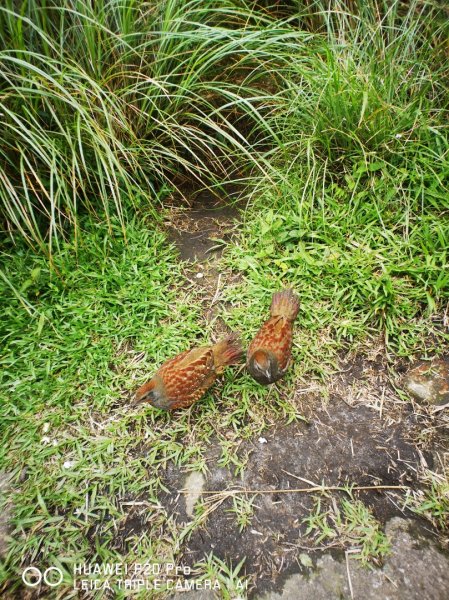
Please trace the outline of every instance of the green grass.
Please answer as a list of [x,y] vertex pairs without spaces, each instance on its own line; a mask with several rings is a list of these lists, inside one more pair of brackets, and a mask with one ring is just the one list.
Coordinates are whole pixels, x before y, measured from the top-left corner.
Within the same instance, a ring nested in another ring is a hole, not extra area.
[[[111,219],[115,235],[92,219],[84,220],[82,241],[65,241],[51,268],[45,257],[25,247],[5,245],[0,284],[5,307],[0,333],[4,350],[1,360],[1,419],[3,440],[0,459],[2,469],[11,474],[11,490],[14,512],[9,550],[2,568],[2,580],[19,584],[21,571],[27,564],[58,565],[65,571],[64,590],[68,595],[73,584],[71,565],[76,562],[173,561],[182,549],[178,542],[186,533],[158,503],[165,466],[171,461],[187,470],[204,470],[208,441],[214,436],[223,449],[220,464],[240,473],[248,457],[239,455],[237,442],[261,432],[274,419],[296,418],[294,407],[279,393],[272,394],[269,402],[263,402],[266,392],[246,375],[236,380],[236,369],[230,369],[206,397],[191,409],[172,415],[154,409],[129,411],[128,406],[135,389],[148,378],[165,359],[197,343],[210,343],[212,332],[204,329],[194,291],[185,288],[181,265],[162,232],[128,216],[125,243],[118,220]],[[134,501],[145,501],[148,508],[141,534],[125,536],[124,529]]]
[[390,552],[390,541],[383,532],[379,523],[362,501],[354,499],[350,494],[350,499],[342,499],[338,507],[336,500],[324,511],[321,499],[317,499],[314,509],[304,522],[307,526],[306,535],[313,535],[314,541],[317,545],[321,544],[346,547],[351,549],[350,555],[365,564],[370,561],[379,563]]
[[449,245],[449,222],[443,200],[441,208],[428,207],[422,211],[419,200],[408,197],[408,206],[394,196],[396,187],[386,168],[379,166],[379,170],[363,176],[352,174],[346,178],[348,183],[328,181],[324,174],[303,169],[298,173],[289,173],[289,180],[261,188],[246,214],[241,237],[228,251],[226,262],[228,267],[241,274],[241,283],[228,290],[227,297],[235,304],[227,322],[253,335],[272,294],[279,287],[293,287],[300,296],[301,303],[296,340],[298,361],[305,368],[319,368],[319,363],[331,360],[339,348],[381,336],[389,350],[403,356],[435,349],[435,339],[440,339],[441,349],[447,336],[443,328],[432,323],[431,316],[443,311],[449,297],[449,277],[447,269],[447,249]]
[[[201,336],[193,307],[186,305],[185,296],[174,291],[181,280],[179,270],[162,234],[131,222],[127,228],[128,244],[124,245],[119,223],[116,239],[102,226],[88,222],[77,256],[73,243],[66,243],[56,262],[59,275],[50,270],[46,260],[25,249],[15,251],[3,270],[2,291],[7,300],[1,335],[5,351],[2,360],[2,431],[5,443],[2,447],[2,466],[11,472],[16,486],[13,540],[3,576],[34,560],[49,561],[67,568],[67,564],[94,555],[105,560],[121,555],[114,549],[115,527],[125,522],[127,509],[121,503],[142,495],[155,509],[138,554],[151,557],[164,546],[164,538],[151,539],[151,532],[167,522],[156,500],[156,491],[159,487],[158,467],[183,449],[174,442],[161,440],[142,414],[126,417],[120,416],[130,399],[130,393],[153,367],[167,356],[183,349],[187,342]],[[140,454],[144,442],[148,446],[146,458]]]
[[234,567],[230,567],[225,563],[211,554],[205,557],[205,560],[198,564],[197,567],[203,575],[204,579],[218,582],[223,600],[232,600],[236,598],[241,598],[246,596],[246,592],[248,585],[248,578],[242,575],[241,571],[244,563],[244,559]]
[[427,484],[426,489],[415,494],[414,501],[412,505],[412,509],[419,514],[424,516],[430,520],[434,526],[440,529],[446,537],[449,529],[449,479],[447,470],[442,473],[435,473],[427,471],[424,478]]
[[[238,446],[273,424],[300,419],[292,391],[296,382],[329,375],[342,351],[353,352],[382,342],[389,358],[427,356],[443,351],[448,338],[441,321],[449,299],[449,206],[448,73],[444,42],[449,22],[443,10],[428,2],[336,4],[332,12],[322,2],[290,4],[280,22],[269,3],[222,2],[176,1],[147,4],[114,2],[77,2],[74,9],[57,10],[58,3],[9,2],[0,9],[0,25],[5,33],[0,46],[0,117],[2,125],[0,203],[10,239],[2,242],[0,340],[4,349],[0,360],[1,469],[11,474],[12,537],[0,575],[4,588],[17,589],[25,564],[60,565],[65,577],[61,593],[70,598],[73,562],[179,561],[192,528],[180,526],[159,502],[166,465],[207,472],[206,450],[213,439],[221,446],[219,465],[240,476],[249,458]],[[182,178],[197,178],[217,186],[239,169],[244,169],[250,200],[239,232],[226,249],[221,268],[240,276],[222,290],[224,321],[249,341],[265,317],[272,292],[287,285],[300,293],[301,307],[295,332],[292,370],[273,391],[259,387],[247,374],[232,367],[201,401],[188,410],[170,415],[150,408],[133,412],[127,409],[133,392],[167,358],[192,345],[216,339],[212,324],[203,320],[200,293],[185,281],[183,266],[161,230],[156,207]],[[329,540],[356,545],[363,560],[382,558],[389,546],[372,515],[360,502],[353,500],[309,515],[310,532]],[[220,580],[224,597],[236,597],[245,581],[242,564],[229,566],[210,554],[197,567],[199,576]],[[448,515],[445,482],[431,483],[419,510],[441,527]],[[247,527],[258,510],[252,499],[241,497],[231,507],[239,528]],[[136,515],[135,501],[146,502],[140,534],[127,532],[127,520]],[[193,526],[202,526],[208,508],[200,505]]]
[[254,515],[255,501],[256,495],[249,498],[242,496],[233,496],[233,505],[231,509],[228,509],[228,511],[236,515],[236,518],[240,533],[251,524],[251,521]]
[[227,297],[239,306],[229,317],[229,324],[241,322],[250,336],[254,331],[262,303],[267,304],[272,292],[282,286],[294,287],[302,299],[296,343],[298,362],[304,370],[322,370],[321,365],[332,360],[338,349],[380,336],[389,351],[401,356],[438,351],[448,338],[443,327],[435,325],[449,300],[448,250],[449,246],[449,143],[447,121],[447,62],[441,57],[448,29],[439,12],[425,3],[412,2],[408,10],[395,1],[387,12],[364,14],[364,2],[350,19],[348,11],[331,13],[317,11],[325,22],[327,36],[316,36],[307,49],[294,55],[288,69],[282,72],[286,84],[277,99],[277,109],[270,118],[271,127],[278,132],[279,144],[268,153],[275,170],[253,190],[239,240],[230,247],[226,265],[242,275],[242,284],[229,291]]
[[0,210],[9,230],[51,255],[69,229],[77,228],[78,216],[89,210],[109,222],[113,214],[119,219],[124,233],[126,208],[138,194],[149,206],[157,207],[159,189],[167,181],[174,185],[186,177],[215,185],[246,164],[258,165],[256,145],[272,134],[263,116],[272,96],[261,87],[260,80],[269,80],[277,63],[284,63],[290,41],[307,37],[254,12],[244,2],[221,0],[210,2],[170,0],[144,5],[133,0],[63,2],[55,0],[45,2],[8,0],[0,9],[0,27],[3,33],[0,45],[0,122],[2,130],[0,185]]

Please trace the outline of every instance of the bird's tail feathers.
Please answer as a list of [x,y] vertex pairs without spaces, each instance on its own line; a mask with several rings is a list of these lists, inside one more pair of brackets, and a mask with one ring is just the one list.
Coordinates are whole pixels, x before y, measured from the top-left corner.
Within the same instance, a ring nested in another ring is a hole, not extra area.
[[222,368],[229,365],[238,364],[241,360],[244,354],[241,342],[238,333],[233,333],[213,346],[214,361],[215,368]]
[[294,321],[298,315],[300,305],[298,296],[290,289],[287,289],[280,291],[273,294],[270,310],[271,316],[281,316],[290,321]]

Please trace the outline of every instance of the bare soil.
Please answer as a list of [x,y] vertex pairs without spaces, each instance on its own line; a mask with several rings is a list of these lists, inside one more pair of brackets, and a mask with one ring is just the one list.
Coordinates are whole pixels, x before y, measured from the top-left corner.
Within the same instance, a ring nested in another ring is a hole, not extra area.
[[[257,439],[241,444],[241,452],[250,454],[243,478],[236,478],[227,470],[216,466],[222,450],[216,444],[209,449],[207,465],[209,469],[204,490],[248,489],[247,498],[252,496],[251,491],[273,491],[256,496],[254,517],[248,527],[239,533],[235,515],[228,510],[232,507],[232,499],[228,498],[210,515],[204,527],[194,532],[187,544],[183,562],[192,566],[211,551],[218,557],[234,564],[246,557],[245,570],[257,584],[257,592],[281,585],[284,578],[298,567],[297,558],[300,551],[309,552],[316,560],[324,549],[332,546],[317,548],[311,538],[305,535],[306,527],[304,520],[313,508],[317,493],[288,492],[288,490],[322,485],[331,486],[351,483],[360,486],[417,486],[417,475],[422,457],[431,468],[434,462],[429,452],[422,453],[408,439],[416,424],[412,413],[405,417],[402,423],[387,427],[370,408],[362,406],[350,407],[341,399],[326,408],[317,410],[309,424],[280,425],[263,434],[266,444]],[[354,496],[364,501],[383,525],[394,516],[417,517],[403,506],[403,491],[378,489],[354,492]],[[179,522],[188,522],[184,496],[178,492],[185,487],[186,475],[174,467],[169,467],[164,483],[171,492],[160,499],[170,514],[175,514]],[[333,496],[344,495],[339,492]]]
[[239,212],[243,207],[238,198],[238,190],[236,186],[229,185],[224,188],[223,194],[226,194],[226,202],[221,195],[212,195],[210,190],[188,190],[190,198],[188,203],[179,197],[173,198],[173,204],[167,215],[165,224],[170,241],[174,242],[178,249],[181,259],[190,262],[200,263],[219,256],[222,245],[219,240],[228,241],[235,228],[235,222],[238,221]]

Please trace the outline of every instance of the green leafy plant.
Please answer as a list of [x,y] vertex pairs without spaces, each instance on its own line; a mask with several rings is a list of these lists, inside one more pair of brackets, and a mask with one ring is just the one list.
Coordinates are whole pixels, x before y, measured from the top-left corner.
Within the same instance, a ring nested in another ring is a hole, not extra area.
[[254,514],[255,500],[256,496],[252,496],[251,498],[247,498],[241,495],[233,497],[233,506],[228,511],[235,514],[240,533],[244,529],[249,525]]
[[318,498],[312,512],[304,521],[307,526],[306,535],[313,534],[316,544],[330,541],[332,545],[338,545],[352,548],[351,556],[366,564],[370,561],[379,562],[390,550],[390,543],[386,535],[382,532],[380,524],[363,502],[350,497],[350,499],[342,499],[339,506],[334,501],[329,508],[323,510],[322,501]]
[[447,474],[437,474],[432,472],[428,472],[425,480],[429,485],[422,491],[416,494],[412,509],[419,514],[426,516],[436,526],[446,532],[449,528],[449,482]]

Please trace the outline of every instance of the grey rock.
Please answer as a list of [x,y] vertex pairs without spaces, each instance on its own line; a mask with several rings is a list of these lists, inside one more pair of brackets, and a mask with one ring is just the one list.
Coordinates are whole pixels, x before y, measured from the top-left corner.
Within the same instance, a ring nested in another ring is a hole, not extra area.
[[412,397],[421,402],[436,405],[441,405],[449,403],[449,359],[437,359],[430,362],[422,362],[407,373],[403,381],[403,386]]
[[195,504],[201,495],[205,483],[205,479],[201,472],[192,472],[187,476],[184,486],[185,491],[186,489],[185,498],[185,507],[186,513],[189,517],[193,517]]
[[444,600],[448,599],[449,573],[449,557],[439,551],[434,541],[421,534],[411,522],[397,517],[388,522],[386,532],[392,542],[392,550],[383,567],[370,569],[361,565],[356,560],[349,558],[347,562],[335,560],[329,553],[318,560],[315,569],[309,569],[304,573],[292,575],[285,583],[282,590],[258,596],[256,600],[351,600],[395,600]]

